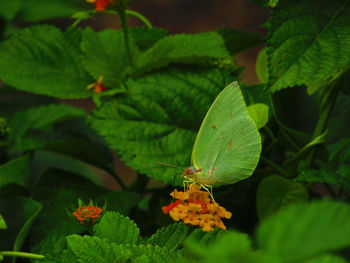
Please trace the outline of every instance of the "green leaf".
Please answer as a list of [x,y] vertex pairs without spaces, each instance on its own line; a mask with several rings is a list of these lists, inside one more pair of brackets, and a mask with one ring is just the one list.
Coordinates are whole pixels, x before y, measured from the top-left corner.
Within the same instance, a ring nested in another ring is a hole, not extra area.
[[299,181],[325,183],[331,185],[336,185],[344,188],[350,191],[350,180],[349,176],[350,168],[350,164],[349,160],[350,156],[350,138],[343,138],[338,142],[327,146],[330,153],[328,160],[321,168],[316,170],[310,169],[305,169],[305,163],[301,162],[299,166],[299,176],[295,179]]
[[187,235],[189,230],[188,226],[182,223],[175,223],[170,225],[169,225],[160,229],[147,240],[147,244],[156,245],[161,246],[159,247],[164,247],[170,250],[176,250],[179,246],[183,242]]
[[218,236],[220,236],[224,231],[218,228],[215,228],[213,231],[209,232],[205,232],[201,230],[203,229],[197,228],[188,236],[185,242],[195,243],[200,244],[206,246],[213,244]]
[[31,173],[31,160],[29,155],[26,155],[12,160],[4,164],[0,165],[0,187],[4,186],[8,184],[13,183],[23,186],[27,186]]
[[92,94],[85,89],[90,83],[94,82],[83,68],[81,62],[80,42],[81,34],[80,30],[72,28],[63,34],[58,28],[46,25],[41,25],[28,28],[13,36],[0,44],[0,76],[5,83],[17,89],[38,94],[42,94],[55,97],[71,99],[74,98],[86,98]]
[[6,236],[6,238],[0,239],[0,246],[2,250],[7,250],[20,251],[22,245],[27,236],[29,230],[34,220],[37,216],[41,210],[42,205],[32,199],[20,196],[15,198],[4,199],[0,200],[0,213],[3,217],[7,224],[7,229],[4,230],[0,229],[0,236]]
[[36,221],[31,232],[30,245],[33,251],[43,253],[48,253],[53,251],[57,247],[59,242],[62,242],[62,238],[67,235],[81,233],[87,229],[76,221],[73,217],[67,214],[67,210],[72,212],[78,208],[78,198],[87,203],[90,200],[95,201],[100,196],[106,194],[107,190],[96,185],[86,178],[70,173],[58,170],[50,170],[41,176],[32,194],[35,199],[41,201],[43,205],[43,209]]
[[299,166],[299,174],[296,180],[300,181],[325,183],[331,185],[336,185],[344,188],[350,191],[350,180],[349,176],[350,170],[350,164],[349,160],[350,156],[350,138],[343,138],[338,142],[327,147],[330,153],[330,156],[327,162],[319,169],[304,169],[305,164],[302,162]]
[[0,215],[0,229],[7,229],[7,226],[5,221],[1,214]]
[[350,212],[350,206],[342,202],[328,201],[314,202],[310,204],[296,204],[282,210],[272,217],[269,217],[260,224],[257,231],[257,241],[259,246],[265,251],[280,258],[284,262],[299,262],[302,260],[306,260],[324,253],[344,248],[350,246],[350,228],[349,224]]
[[256,71],[259,81],[263,84],[268,83],[269,78],[269,74],[268,59],[267,48],[265,47],[259,51],[256,62]]
[[80,118],[85,116],[85,112],[83,110],[62,104],[51,104],[47,105],[28,109],[15,114],[11,120],[10,120],[8,125],[10,129],[9,136],[9,141],[21,150],[29,150],[41,147],[41,146],[45,145],[45,136],[47,141],[52,135],[52,125],[55,123],[71,119]]
[[150,48],[158,41],[165,37],[169,36],[169,32],[166,30],[162,28],[154,28],[138,27],[134,27],[129,29],[130,34],[135,43],[137,47],[140,51],[144,51]]
[[345,263],[349,262],[347,261],[343,258],[336,255],[328,254],[324,255],[320,255],[322,256],[309,260],[305,261],[302,262],[305,263]]
[[[45,20],[59,17],[70,16],[76,12],[80,11],[84,8],[89,8],[91,5],[80,0],[22,0],[22,7],[19,13],[18,18],[19,20],[27,22],[36,22],[41,20]],[[7,2],[14,1],[12,0]]]
[[142,71],[152,71],[150,70],[161,68],[173,63],[189,64],[201,62],[205,59],[210,59],[225,58],[229,56],[229,54],[226,49],[225,44],[220,34],[213,32],[202,33],[189,35],[182,34],[165,37],[160,40],[154,45],[143,53],[137,63],[137,67]]
[[98,224],[94,225],[94,235],[98,237],[105,238],[115,243],[120,244],[135,244],[138,242],[140,233],[138,228],[136,224],[129,218],[118,213],[114,212],[106,212],[103,216]]
[[269,117],[269,108],[267,105],[260,103],[256,103],[258,104],[253,104],[248,106],[247,109],[249,115],[253,120],[258,130],[259,129],[260,129],[266,125],[268,121]]
[[166,263],[176,263],[181,262],[185,263],[184,258],[181,253],[182,252],[176,251],[171,251],[165,248],[156,246],[148,245],[129,245],[131,246],[127,246],[132,252],[132,261],[133,263],[135,259],[140,260],[140,257],[143,257],[143,261],[144,260],[146,255],[149,260],[149,262]]
[[4,0],[0,0],[0,17],[2,17],[6,20],[11,20],[15,17],[17,13],[20,9],[22,4],[22,0],[14,0],[8,1]]
[[236,30],[231,28],[222,28],[216,31],[221,35],[221,36],[224,40],[226,48],[231,56],[241,52],[245,50],[250,49],[256,46],[265,42],[265,38],[261,35],[250,33],[243,31]]
[[257,212],[260,219],[272,214],[279,210],[297,202],[308,201],[308,192],[302,184],[287,179],[280,176],[269,176],[262,180],[258,188],[256,197],[257,199],[256,204],[257,208]]
[[309,87],[315,86],[320,87],[326,85],[344,72],[350,65],[350,22],[348,18],[350,15],[350,4],[348,0],[335,2],[314,0],[308,1],[299,0],[297,1],[282,1],[277,8],[273,10],[268,26],[270,36],[268,42],[268,48],[270,75],[270,91],[274,92],[289,87],[305,85]]
[[66,238],[68,243],[69,248],[71,249],[80,262],[93,263],[99,262],[100,263],[114,263],[116,262],[121,263],[126,262],[131,257],[131,253],[130,249],[122,245],[118,245],[105,239],[101,239],[98,237],[71,235]]
[[199,262],[203,262],[207,263],[212,262],[225,262],[244,263],[277,262],[272,257],[256,251],[253,251],[251,247],[251,242],[247,234],[230,231],[228,231],[219,236],[218,236],[216,240],[209,245],[204,245],[199,243],[187,241],[185,244],[185,247],[188,252],[194,254],[195,258],[199,258]]
[[37,261],[33,261],[36,263],[77,263],[79,262],[78,259],[72,251],[68,250],[58,250],[60,251],[53,252],[46,254],[44,259],[41,259]]
[[107,207],[108,211],[114,211],[125,215],[129,213],[131,209],[135,207],[141,200],[141,196],[138,194],[134,192],[122,191],[112,191],[102,196],[101,196],[96,199],[97,202],[102,203],[103,201],[107,202]]
[[196,71],[192,70],[182,71],[175,69],[152,74],[127,81],[128,91],[125,95],[106,103],[100,108],[94,111],[89,119],[91,126],[98,131],[112,148],[117,150],[123,161],[129,166],[149,176],[168,183],[174,183],[174,174],[184,170],[161,166],[157,162],[172,164],[183,167],[189,167],[191,159],[191,153],[196,133],[207,111],[217,95],[232,79],[227,72],[215,70]]
[[33,158],[34,174],[38,176],[51,168],[55,168],[60,169],[64,171],[71,172],[82,176],[90,180],[98,185],[103,186],[104,182],[104,177],[103,179],[102,174],[106,175],[106,173],[101,169],[95,166],[91,165],[87,163],[71,157],[64,154],[53,152],[54,151],[36,150]]
[[[100,76],[103,76],[103,84],[108,88],[123,90],[124,88],[120,87],[120,82],[124,76],[128,67],[128,59],[126,49],[125,49],[123,33],[121,31],[111,30],[105,30],[98,33],[89,28],[84,30],[82,38],[81,47],[83,54],[83,63],[85,68],[97,82]],[[131,41],[131,50],[133,57],[138,57],[138,51],[135,45]]]

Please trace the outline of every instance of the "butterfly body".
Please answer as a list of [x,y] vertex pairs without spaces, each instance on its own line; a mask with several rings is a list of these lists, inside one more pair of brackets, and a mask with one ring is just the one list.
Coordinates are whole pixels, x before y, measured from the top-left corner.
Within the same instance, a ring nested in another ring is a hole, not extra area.
[[217,97],[209,109],[202,123],[194,144],[192,155],[192,167],[186,169],[184,175],[188,175],[194,182],[203,185],[209,185],[231,184],[246,178],[252,174],[258,162],[261,150],[261,141],[259,133],[253,121],[248,114],[245,103],[237,82],[233,82],[226,87]]

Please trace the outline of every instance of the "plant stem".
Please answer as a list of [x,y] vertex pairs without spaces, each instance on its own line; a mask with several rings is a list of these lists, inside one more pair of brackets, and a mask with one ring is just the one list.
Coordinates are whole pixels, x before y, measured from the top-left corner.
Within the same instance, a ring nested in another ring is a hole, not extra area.
[[153,27],[150,21],[145,17],[139,13],[135,11],[131,10],[126,10],[125,13],[127,16],[131,16],[135,17],[144,23],[149,29],[153,28]]
[[[319,94],[324,96],[319,100],[321,101],[319,109],[319,118],[315,128],[312,136],[312,140],[313,140],[325,132],[330,116],[331,113],[334,106],[340,89],[336,83],[325,88],[326,89],[328,89],[323,92]],[[314,158],[315,150],[315,148],[313,148],[306,160],[307,161],[307,165],[310,166]]]
[[134,69],[134,65],[132,56],[130,48],[129,34],[128,27],[126,19],[126,14],[124,9],[119,9],[118,12],[122,28],[124,37],[124,41],[126,52],[128,58],[129,66]]
[[44,255],[29,253],[25,252],[11,251],[0,251],[0,255],[5,256],[10,256],[19,257],[35,259],[42,259],[46,257]]
[[277,172],[284,176],[285,177],[289,177],[288,175],[283,168],[274,162],[270,160],[269,159],[262,156],[261,155],[261,160],[271,167],[272,168]]
[[291,129],[287,127],[278,119],[275,109],[273,100],[271,94],[269,97],[270,103],[272,110],[272,114],[275,120],[279,126],[280,128],[280,130],[283,135],[289,143],[291,147],[298,151],[300,148],[298,144],[294,142],[294,141],[289,135],[287,132],[288,130],[292,130]]

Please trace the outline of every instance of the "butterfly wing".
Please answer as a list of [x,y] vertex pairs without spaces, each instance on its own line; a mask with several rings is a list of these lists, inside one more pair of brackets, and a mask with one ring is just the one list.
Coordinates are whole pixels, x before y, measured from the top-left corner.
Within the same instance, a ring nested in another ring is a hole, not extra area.
[[202,123],[196,138],[192,153],[192,163],[197,170],[201,169],[196,175],[197,182],[208,185],[219,184],[230,184],[249,177],[253,172],[258,162],[261,150],[261,141],[259,133],[253,121],[249,116],[247,112],[243,97],[239,88],[238,82],[234,82],[230,84],[220,93],[211,106]]

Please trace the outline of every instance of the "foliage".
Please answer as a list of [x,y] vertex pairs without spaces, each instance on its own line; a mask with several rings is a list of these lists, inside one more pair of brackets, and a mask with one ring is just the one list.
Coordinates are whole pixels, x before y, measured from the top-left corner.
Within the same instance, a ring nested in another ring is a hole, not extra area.
[[[269,20],[265,23],[267,34],[257,34],[226,27],[209,32],[171,34],[164,28],[153,28],[149,20],[132,9],[133,0],[84,0],[0,0],[0,261],[57,263],[80,262],[170,262],[185,263],[208,262],[301,263],[328,262],[349,262],[350,234],[350,140],[349,136],[350,0],[252,0],[270,11]],[[261,49],[256,60],[256,72],[260,83],[248,85],[241,74],[245,70],[236,61],[236,56],[259,45]],[[96,30],[93,20],[102,17],[97,12],[106,13],[120,21],[120,29]],[[250,156],[250,142],[237,146],[242,139],[253,134],[261,139],[262,149],[258,165],[253,172],[260,153]],[[220,163],[228,172],[212,185],[203,183],[212,175],[206,166],[207,160],[213,161],[213,169]],[[212,118],[231,124],[228,113],[239,115],[240,111],[252,129],[242,122],[222,129],[211,123]],[[117,173],[115,154],[138,175],[130,182],[126,175]],[[223,228],[204,227],[210,211],[212,221],[225,211],[228,216]],[[84,211],[91,220],[86,224],[72,214],[83,204],[89,204]],[[145,26],[130,28],[126,21],[129,16],[139,19]],[[225,153],[227,146],[239,148],[234,159]],[[198,165],[198,153],[204,154],[199,167],[186,168]],[[193,196],[185,195],[200,187],[204,188]],[[239,94],[240,107],[231,102]],[[243,180],[237,177],[241,171],[249,177]],[[60,27],[55,26],[57,17],[64,21]],[[198,132],[202,141],[193,146]],[[185,186],[184,191],[174,190],[174,186]],[[174,223],[161,210],[173,215]],[[85,19],[92,27],[79,25]],[[210,210],[209,204],[217,206],[217,210]],[[169,202],[169,192],[175,200]],[[229,85],[227,94],[222,92]]]

